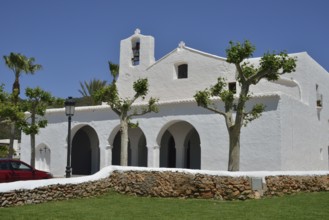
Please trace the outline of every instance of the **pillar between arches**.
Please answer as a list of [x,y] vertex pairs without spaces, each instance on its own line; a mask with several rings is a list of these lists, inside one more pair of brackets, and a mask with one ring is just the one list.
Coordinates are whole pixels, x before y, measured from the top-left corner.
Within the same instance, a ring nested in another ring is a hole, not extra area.
[[157,145],[155,145],[152,147],[147,146],[148,152],[148,167],[159,167],[160,162],[159,157],[160,159],[160,147]]
[[185,156],[184,138],[182,137],[176,137],[175,141],[176,155],[176,167],[179,168],[184,168]]
[[106,145],[105,150],[105,165],[108,166],[112,165],[112,152],[113,146],[111,145]]

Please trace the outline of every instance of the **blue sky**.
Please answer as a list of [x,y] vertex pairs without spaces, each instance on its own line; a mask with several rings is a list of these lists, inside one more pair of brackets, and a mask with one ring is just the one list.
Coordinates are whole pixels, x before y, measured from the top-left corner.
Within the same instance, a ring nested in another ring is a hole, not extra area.
[[6,90],[10,91],[15,76],[5,65],[2,57],[12,52],[21,53],[29,57],[34,57],[37,63],[43,65],[43,69],[34,75],[22,75],[21,80],[22,92],[27,86],[32,87],[38,86],[50,92],[55,96],[65,98],[69,96],[79,97],[80,82],[88,81],[94,78],[104,80],[111,81],[106,61],[119,62],[119,45],[121,40],[133,34],[136,28],[140,28],[142,34],[155,36],[155,57],[159,59],[177,47],[180,41],[184,41],[187,46],[216,55],[223,56],[230,40],[237,41],[249,40],[257,46],[254,56],[260,56],[267,51],[278,51],[285,50],[289,53],[306,51],[311,56],[323,67],[328,71],[329,67],[328,53],[329,49],[329,1],[325,0],[196,0],[141,0],[137,1],[125,0],[0,0],[0,83],[6,84]]

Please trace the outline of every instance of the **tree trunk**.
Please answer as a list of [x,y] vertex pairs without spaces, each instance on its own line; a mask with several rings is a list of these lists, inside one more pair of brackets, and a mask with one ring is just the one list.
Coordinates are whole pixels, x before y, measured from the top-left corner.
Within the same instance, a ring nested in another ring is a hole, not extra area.
[[228,127],[229,139],[229,156],[228,171],[239,171],[240,169],[240,138],[241,128],[243,124],[244,116],[244,110],[245,104],[248,98],[249,88],[249,84],[244,84],[242,85],[239,97],[236,113],[234,125],[230,127]]
[[229,156],[228,171],[239,171],[240,159],[240,133],[241,127],[237,128],[236,128],[229,130]]
[[[9,151],[8,158],[13,158],[14,153],[14,149],[15,131],[15,122],[12,122],[10,126],[11,127],[10,134]],[[18,96],[20,92],[19,76],[20,75],[16,73],[15,76],[15,81],[13,85],[12,91],[14,98],[14,104],[17,105],[18,101]]]
[[[35,167],[35,134],[33,132],[30,134],[31,148],[31,161],[30,165],[33,167]],[[31,117],[31,126],[34,126],[36,122],[35,121],[35,113],[33,112],[36,112],[32,110]]]
[[35,167],[35,134],[31,134],[30,136],[31,146],[31,159],[30,163],[31,161],[30,165],[33,167]]
[[127,118],[123,118],[120,123],[121,129],[121,148],[120,161],[120,165],[123,166],[127,166],[128,164],[128,122]]
[[10,126],[10,135],[9,150],[8,158],[11,158],[9,159],[13,158],[14,152],[14,148],[15,132],[15,123],[11,123]]
[[16,73],[15,81],[14,81],[12,89],[14,95],[15,93],[16,91],[17,93],[17,97],[20,93],[20,85],[19,78],[19,74],[17,75]]

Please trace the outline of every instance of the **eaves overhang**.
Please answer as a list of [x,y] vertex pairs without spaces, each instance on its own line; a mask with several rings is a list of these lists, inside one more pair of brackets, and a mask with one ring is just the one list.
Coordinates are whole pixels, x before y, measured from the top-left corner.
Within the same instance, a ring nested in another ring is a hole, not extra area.
[[[89,112],[106,110],[110,110],[110,106],[108,104],[104,103],[102,105],[92,106],[86,106],[76,107],[75,110],[77,112]],[[164,101],[160,101],[156,104],[160,106],[167,105],[181,104],[188,103],[196,103],[195,99],[193,98],[188,98],[186,99],[181,99]],[[251,96],[251,98],[263,98],[278,97],[282,96],[282,92],[274,92],[270,93],[256,93]],[[56,113],[61,113],[65,114],[65,108],[56,108],[54,109],[47,109],[47,114]],[[132,105],[134,107],[140,107],[147,106],[149,102],[139,102]],[[220,101],[220,97],[216,97],[211,99],[213,101]]]

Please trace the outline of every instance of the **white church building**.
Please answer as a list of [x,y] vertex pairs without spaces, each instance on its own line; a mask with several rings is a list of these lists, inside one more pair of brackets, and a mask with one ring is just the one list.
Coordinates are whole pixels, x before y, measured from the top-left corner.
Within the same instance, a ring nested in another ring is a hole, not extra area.
[[[154,56],[155,45],[153,36],[145,36],[137,29],[133,35],[121,41],[120,48],[120,70],[117,83],[121,97],[132,97],[134,93],[132,87],[133,82],[140,78],[148,78],[149,86],[149,96],[159,98],[159,112],[136,117],[132,122],[139,122],[139,128],[129,128],[129,166],[168,167],[213,170],[228,170],[228,134],[223,117],[197,105],[193,97],[197,91],[210,87],[220,76],[227,79],[228,87],[239,92],[239,84],[235,82],[236,70],[234,65],[227,63],[225,58],[214,55],[188,47],[182,42],[172,51],[157,61]],[[278,81],[270,82],[263,80],[258,84],[250,87],[253,94],[249,104],[262,103],[267,107],[261,117],[249,123],[247,127],[243,127],[241,135],[240,170],[247,171],[328,170],[329,132],[329,73],[305,52],[289,55],[297,57],[297,67],[294,73],[283,75]],[[106,104],[97,106],[77,107],[72,120],[71,140],[72,146],[72,175],[82,175],[91,174],[106,166],[119,165],[120,151],[119,117]],[[48,126],[40,131],[36,138],[36,168],[50,171],[57,176],[64,176],[67,158],[68,119],[63,108],[47,110]],[[21,160],[30,162],[30,137],[23,134],[21,142]],[[141,99],[135,105],[136,107],[146,105]],[[251,62],[257,63],[260,58],[252,58]],[[223,105],[220,100],[217,100],[218,105]]]

